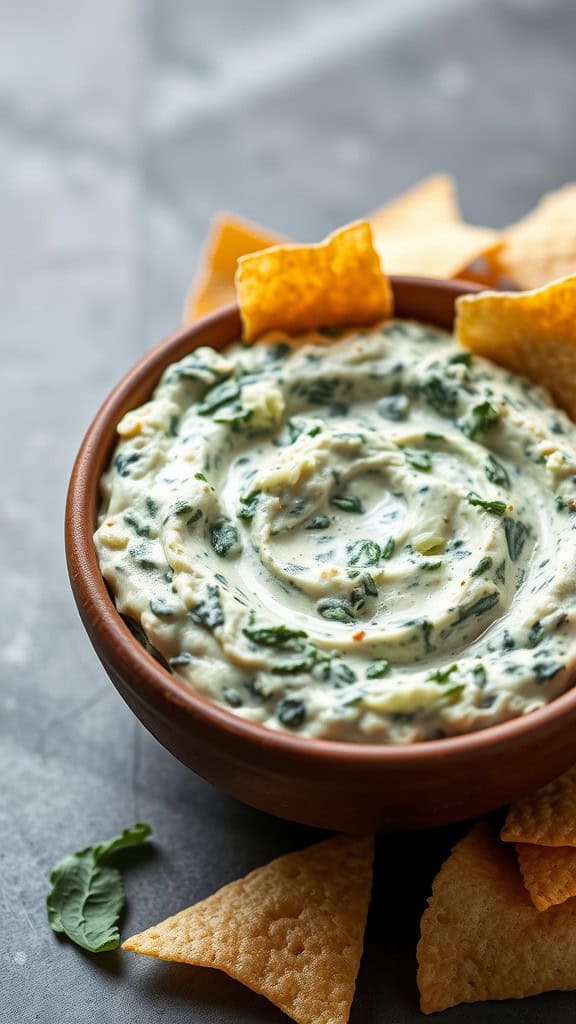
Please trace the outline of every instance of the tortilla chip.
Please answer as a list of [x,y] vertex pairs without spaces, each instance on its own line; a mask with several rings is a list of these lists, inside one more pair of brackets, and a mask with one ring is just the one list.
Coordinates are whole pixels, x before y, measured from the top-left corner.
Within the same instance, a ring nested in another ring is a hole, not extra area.
[[234,278],[239,257],[279,243],[283,240],[281,236],[241,218],[230,214],[223,214],[216,217],[212,222],[201,260],[200,269],[186,297],[183,315],[183,323],[188,323],[223,306],[236,301]]
[[374,242],[388,273],[429,276],[443,278],[457,276],[480,257],[495,251],[499,244],[499,233],[490,229],[472,226],[463,222],[460,214],[454,179],[450,175],[438,174],[426,179],[389,204],[375,211],[369,218],[373,232]]
[[389,282],[382,272],[378,255],[373,246],[370,225],[366,222],[358,221],[336,231],[319,244],[299,246],[290,244],[273,247],[260,253],[241,257],[236,274],[236,288],[243,321],[245,340],[253,340],[270,330],[277,329],[292,335],[320,327],[369,324],[388,316],[392,310],[392,294]]
[[572,183],[544,196],[530,213],[503,233],[503,246],[493,254],[493,261],[498,272],[522,288],[530,289],[539,287],[552,280],[576,273],[576,184]]
[[423,1013],[433,1013],[461,1003],[524,997],[547,991],[576,989],[576,899],[552,908],[543,916],[534,907],[523,885],[513,850],[500,843],[491,826],[481,822],[457,844],[435,879],[429,904],[422,917],[420,941],[418,945],[418,982]]
[[424,179],[387,204],[375,210],[369,217],[374,230],[395,234],[405,230],[414,230],[424,233],[430,225],[461,222],[461,218],[455,181],[452,175],[439,173]]
[[553,283],[544,288],[525,293],[489,292],[463,296],[457,300],[456,335],[459,342],[477,354],[484,356],[548,389],[554,399],[572,418],[576,418],[576,275]]
[[524,883],[537,910],[544,911],[552,906],[564,903],[576,895],[576,847],[544,847],[520,842],[516,847],[520,868]]
[[576,765],[565,773],[528,797],[518,801],[510,807],[500,836],[504,841],[535,844],[547,847],[576,846]]
[[215,894],[123,943],[123,948],[162,959],[219,969],[268,999],[300,1024],[347,1024],[361,956],[372,877],[373,839],[341,836],[282,857],[219,890]]

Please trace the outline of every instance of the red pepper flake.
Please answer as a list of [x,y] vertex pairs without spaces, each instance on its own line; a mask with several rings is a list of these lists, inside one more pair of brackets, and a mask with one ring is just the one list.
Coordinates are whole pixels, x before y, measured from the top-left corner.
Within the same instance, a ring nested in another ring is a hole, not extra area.
[[359,642],[360,641],[366,636],[366,632],[363,630],[361,630],[352,635],[352,639],[355,641]]

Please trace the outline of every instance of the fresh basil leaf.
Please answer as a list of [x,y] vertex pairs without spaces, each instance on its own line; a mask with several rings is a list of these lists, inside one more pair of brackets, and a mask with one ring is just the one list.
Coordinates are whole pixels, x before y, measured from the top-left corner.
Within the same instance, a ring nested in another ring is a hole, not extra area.
[[56,864],[50,875],[51,888],[47,898],[47,911],[49,923],[55,932],[65,934],[78,945],[92,952],[102,952],[118,948],[120,941],[118,920],[124,904],[125,897],[123,881],[118,868],[107,864],[106,860],[111,854],[143,843],[151,833],[150,826],[138,822],[131,828],[125,829],[118,837],[66,856]]

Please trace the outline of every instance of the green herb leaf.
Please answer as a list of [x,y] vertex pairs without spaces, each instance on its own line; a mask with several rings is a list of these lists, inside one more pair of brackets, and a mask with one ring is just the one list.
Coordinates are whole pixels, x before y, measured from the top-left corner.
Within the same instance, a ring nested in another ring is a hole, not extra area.
[[462,364],[466,366],[466,367],[470,367],[472,360],[472,353],[468,351],[463,351],[451,356],[448,360],[449,364]]
[[347,563],[351,565],[357,565],[364,566],[377,565],[381,556],[381,551],[380,546],[377,542],[368,539],[359,541],[347,545],[346,549],[347,555]]
[[473,407],[466,417],[459,422],[460,429],[469,439],[474,440],[479,433],[487,432],[499,419],[499,413],[487,400]]
[[498,602],[499,598],[498,592],[493,592],[479,599],[470,605],[459,607],[458,622],[461,622],[471,617],[475,617],[481,615],[493,607]]
[[470,572],[470,576],[474,578],[481,576],[491,568],[493,564],[493,559],[489,556],[485,556],[487,557],[482,558],[478,564],[475,569]]
[[382,558],[386,560],[390,560],[393,556],[395,551],[395,541],[391,536],[386,542],[382,550],[381,554]]
[[428,677],[429,681],[433,681],[440,685],[443,685],[451,681],[450,677],[454,672],[458,670],[458,665],[455,663],[443,670],[440,669],[431,673]]
[[335,494],[330,499],[330,503],[344,511],[360,514],[364,512],[364,508],[361,499],[352,495],[343,495]]
[[198,624],[204,625],[209,629],[213,629],[224,624],[224,615],[219,594],[219,588],[213,585],[209,584],[206,588],[205,596],[190,613],[192,620]]
[[124,904],[125,895],[122,878],[118,868],[104,863],[110,855],[127,848],[140,845],[152,834],[150,826],[137,822],[132,828],[125,829],[118,837],[66,856],[55,865],[50,876],[51,888],[47,898],[47,912],[50,925],[54,931],[65,934],[78,945],[92,952],[102,952],[117,948],[120,942],[118,920]]
[[325,515],[320,514],[315,516],[308,522],[304,528],[307,530],[317,530],[324,529],[329,527],[331,521],[329,517]]
[[456,414],[458,399],[458,393],[456,389],[448,385],[439,376],[433,376],[421,386],[420,390],[427,403],[438,413],[448,418],[453,418]]
[[509,555],[512,561],[517,561],[520,556],[529,533],[529,527],[520,520],[516,520],[511,517],[505,517],[504,522],[504,526],[505,534]]
[[489,481],[499,486],[509,487],[511,483],[509,475],[506,469],[491,453],[488,457],[484,467],[485,474]]
[[303,724],[306,717],[306,707],[303,701],[298,698],[287,696],[282,699],[279,704],[277,710],[278,718],[281,723],[291,728],[296,728]]
[[237,529],[228,520],[220,520],[212,524],[210,531],[210,540],[215,553],[221,557],[224,557],[231,553],[236,554],[240,551],[240,541]]
[[403,452],[408,462],[416,469],[423,472],[430,472],[432,468],[432,463],[431,454],[428,452],[404,447]]
[[467,500],[470,505],[480,507],[489,512],[498,516],[502,516],[506,513],[507,506],[505,502],[497,500],[492,500],[484,499],[474,492],[468,492],[467,496]]
[[237,513],[238,517],[244,520],[249,521],[254,517],[260,496],[261,491],[257,491],[249,495],[240,498],[240,506]]
[[338,598],[330,597],[320,599],[316,606],[319,615],[328,620],[349,623],[354,621],[351,608],[347,601]]
[[306,637],[307,633],[302,630],[289,628],[283,625],[278,626],[257,628],[245,627],[242,632],[246,637],[258,646],[273,647],[283,646],[292,641],[297,639]]
[[380,678],[388,674],[390,670],[390,665],[388,661],[384,659],[381,659],[370,662],[366,667],[365,673],[367,678],[371,679],[376,678]]
[[219,409],[223,406],[236,400],[240,394],[240,386],[235,380],[228,380],[211,388],[206,394],[203,400],[197,407],[197,411],[199,415],[209,415]]

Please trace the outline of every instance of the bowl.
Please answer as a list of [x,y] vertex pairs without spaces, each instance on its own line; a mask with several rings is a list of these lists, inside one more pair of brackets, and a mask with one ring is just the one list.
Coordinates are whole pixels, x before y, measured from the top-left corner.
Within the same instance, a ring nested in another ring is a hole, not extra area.
[[[202,344],[220,349],[240,335],[238,308],[229,307],[174,334],[151,351],[120,381],[99,410],[83,441],[72,472],[66,508],[66,554],[72,590],[86,631],[114,686],[147,729],[183,763],[210,782],[252,806],[281,817],[314,826],[349,832],[422,828],[455,822],[488,812],[531,791],[567,769],[576,759],[576,687],[541,709],[519,718],[470,734],[411,745],[386,746],[315,740],[275,731],[246,721],[195,693],[148,654],[131,633],[117,611],[100,572],[92,539],[99,500],[99,481],[115,446],[115,427],[124,413],[146,401],[166,366]],[[398,317],[420,319],[445,328],[452,327],[456,297],[479,288],[465,281],[438,281],[404,277],[392,279]]]

